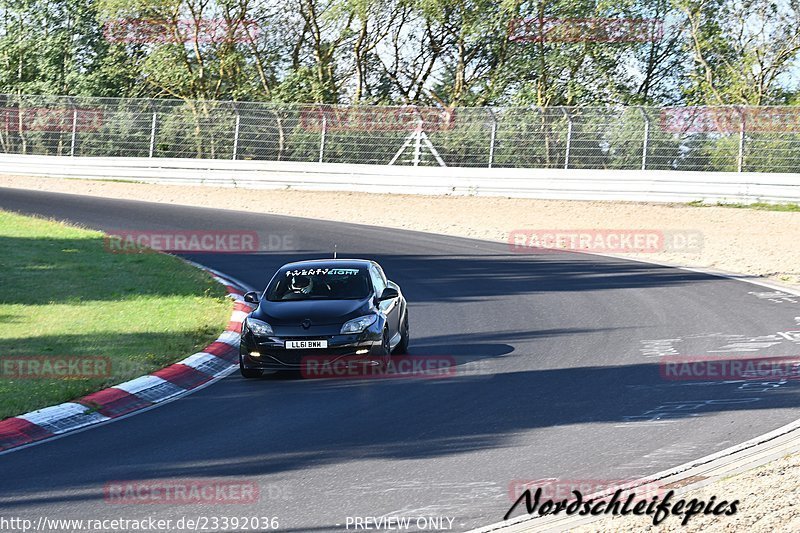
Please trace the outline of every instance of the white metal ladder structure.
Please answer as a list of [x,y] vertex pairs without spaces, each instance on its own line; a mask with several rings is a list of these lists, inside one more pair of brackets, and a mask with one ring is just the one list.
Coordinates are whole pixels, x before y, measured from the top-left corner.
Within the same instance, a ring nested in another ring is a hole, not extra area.
[[419,166],[421,160],[423,144],[442,168],[447,166],[423,130],[423,120],[420,118],[414,131],[407,136],[403,144],[390,161],[388,165],[393,165],[407,148],[413,143],[414,147],[413,166]]

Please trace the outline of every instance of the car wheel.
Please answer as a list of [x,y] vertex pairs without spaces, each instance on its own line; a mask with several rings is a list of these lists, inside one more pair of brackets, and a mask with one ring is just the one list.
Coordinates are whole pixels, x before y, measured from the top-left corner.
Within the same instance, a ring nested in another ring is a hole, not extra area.
[[261,377],[262,373],[259,369],[249,369],[245,367],[242,362],[241,357],[239,363],[240,371],[241,375],[245,378],[256,378]]
[[401,330],[401,339],[400,341],[392,353],[396,355],[402,355],[408,353],[408,347],[410,339],[410,333],[408,320],[408,316],[406,313]]

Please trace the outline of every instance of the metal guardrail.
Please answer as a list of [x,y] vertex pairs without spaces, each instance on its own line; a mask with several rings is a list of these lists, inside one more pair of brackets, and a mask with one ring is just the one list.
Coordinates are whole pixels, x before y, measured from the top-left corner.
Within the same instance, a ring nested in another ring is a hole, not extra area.
[[548,107],[462,108],[299,105],[247,102],[0,95],[0,153],[13,154],[107,157],[184,158],[390,165],[504,168],[540,168],[754,172],[800,172],[800,107]]
[[561,199],[684,202],[698,200],[745,203],[758,201],[777,202],[800,202],[800,174],[778,174],[739,172],[692,172],[649,170],[583,169],[450,168],[434,166],[400,166],[230,160],[158,158],[111,158],[14,155],[0,154],[0,172],[10,174],[97,179],[110,179],[166,184],[208,185],[249,189],[287,189],[353,191],[443,195],[478,195]]

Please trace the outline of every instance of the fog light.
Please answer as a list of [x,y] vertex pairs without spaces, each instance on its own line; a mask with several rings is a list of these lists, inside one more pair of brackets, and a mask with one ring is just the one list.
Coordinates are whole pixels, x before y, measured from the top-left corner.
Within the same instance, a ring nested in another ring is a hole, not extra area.
[[256,351],[253,351],[248,354],[252,357],[260,357],[261,354],[260,353]]
[[361,349],[356,351],[356,354],[359,355],[368,353],[369,350],[367,349]]

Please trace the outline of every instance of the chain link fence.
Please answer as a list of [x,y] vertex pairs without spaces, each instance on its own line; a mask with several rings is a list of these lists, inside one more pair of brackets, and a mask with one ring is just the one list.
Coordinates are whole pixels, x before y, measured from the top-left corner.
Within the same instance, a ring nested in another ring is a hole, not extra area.
[[800,107],[559,107],[453,108],[390,106],[293,105],[249,102],[0,95],[0,153],[72,156],[169,157],[397,165],[436,165],[452,167],[483,167],[686,170],[719,171],[800,172]]

